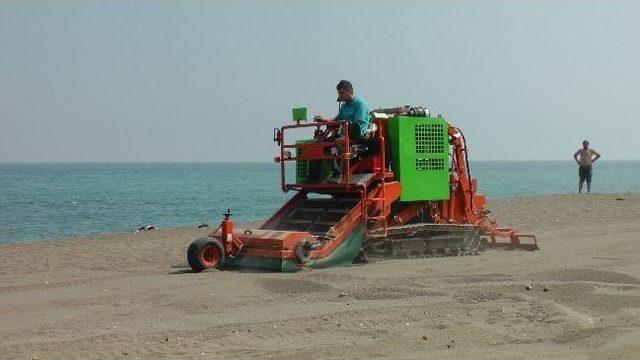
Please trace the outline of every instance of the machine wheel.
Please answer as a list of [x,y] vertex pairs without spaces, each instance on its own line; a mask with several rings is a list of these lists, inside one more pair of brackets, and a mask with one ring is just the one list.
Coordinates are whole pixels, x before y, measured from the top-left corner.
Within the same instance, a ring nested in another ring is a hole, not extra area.
[[296,258],[300,263],[304,264],[308,262],[311,258],[311,250],[310,244],[306,241],[300,241],[295,247],[294,253]]
[[187,252],[187,259],[190,266],[195,272],[200,272],[208,268],[215,268],[220,269],[223,267],[225,260],[225,253],[223,245],[219,240],[208,237],[202,237],[204,238],[199,238],[193,241],[190,245]]

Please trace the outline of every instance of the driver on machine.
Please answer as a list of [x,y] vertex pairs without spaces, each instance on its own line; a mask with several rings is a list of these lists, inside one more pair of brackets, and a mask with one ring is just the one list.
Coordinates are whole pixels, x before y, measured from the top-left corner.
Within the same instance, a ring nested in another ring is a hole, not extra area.
[[[317,122],[338,121],[345,121],[349,123],[349,136],[351,144],[357,144],[362,142],[365,134],[369,128],[369,109],[367,104],[362,98],[355,96],[352,83],[346,80],[341,80],[336,87],[338,94],[337,101],[342,103],[340,106],[339,111],[336,117],[332,119],[316,116],[313,120]],[[334,174],[329,180],[333,182],[341,182],[341,167],[336,160],[334,163]],[[335,140],[343,140],[342,134],[337,134]],[[337,153],[338,149],[332,149],[332,153]]]

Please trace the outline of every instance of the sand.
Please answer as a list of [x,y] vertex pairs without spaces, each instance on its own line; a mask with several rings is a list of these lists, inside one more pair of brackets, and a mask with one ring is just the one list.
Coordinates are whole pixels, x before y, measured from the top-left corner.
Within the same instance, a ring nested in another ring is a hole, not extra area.
[[640,358],[640,195],[570,195],[517,198],[490,202],[494,217],[502,225],[514,225],[539,237],[540,252],[492,250],[477,256],[405,260],[384,260],[357,266],[304,271],[289,274],[242,271],[209,271],[197,274],[190,273],[184,256],[190,240],[208,232],[200,229],[162,229],[139,234],[116,234],[24,244],[0,244],[0,359],[127,359],[183,358],[312,359],[381,358],[424,359],[428,358],[511,359],[613,359]]

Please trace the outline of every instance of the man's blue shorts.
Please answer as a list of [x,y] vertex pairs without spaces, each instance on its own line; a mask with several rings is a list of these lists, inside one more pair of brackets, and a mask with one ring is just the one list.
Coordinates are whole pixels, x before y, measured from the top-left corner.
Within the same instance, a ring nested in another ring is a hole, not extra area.
[[592,167],[593,166],[590,165],[586,166],[580,166],[579,169],[579,176],[580,182],[586,181],[590,183],[592,179]]

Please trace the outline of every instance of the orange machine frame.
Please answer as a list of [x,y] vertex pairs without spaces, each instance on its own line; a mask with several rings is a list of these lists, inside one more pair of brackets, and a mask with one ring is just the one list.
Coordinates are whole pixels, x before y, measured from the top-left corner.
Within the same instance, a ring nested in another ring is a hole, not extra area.
[[[521,234],[514,229],[497,227],[495,222],[488,218],[485,197],[477,192],[477,180],[470,178],[466,144],[463,133],[456,127],[450,126],[448,130],[452,162],[450,180],[451,187],[449,200],[414,202],[403,207],[393,215],[391,205],[400,197],[401,185],[386,164],[386,118],[373,118],[377,128],[374,140],[376,151],[356,161],[350,151],[349,126],[348,122],[336,121],[305,123],[298,122],[274,130],[274,140],[280,147],[279,155],[273,159],[280,165],[282,191],[295,190],[299,192],[277,211],[256,232],[248,230],[243,233],[234,231],[232,222],[226,214],[221,226],[223,235],[216,236],[217,229],[209,235],[220,239],[228,256],[249,255],[290,259],[295,257],[294,248],[297,243],[310,235],[309,233],[292,231],[283,232],[273,231],[269,233],[264,230],[309,193],[340,194],[356,194],[359,198],[358,204],[339,222],[329,232],[334,240],[311,252],[311,258],[321,258],[329,255],[356,226],[364,223],[366,237],[372,241],[383,239],[387,236],[387,227],[408,224],[420,214],[427,213],[435,224],[477,225],[488,246],[517,247],[532,250],[538,249],[536,238],[530,234]],[[338,159],[342,161],[342,181],[337,183],[311,183],[299,184],[286,182],[286,161]],[[343,133],[342,140],[320,141],[308,143],[285,144],[285,133],[291,129],[316,128],[325,136],[334,131]],[[343,152],[336,154],[325,154],[324,149],[330,146],[342,146]],[[355,181],[355,174],[370,174],[365,181]],[[533,240],[533,244],[522,244],[520,238],[529,238]],[[291,154],[293,149],[301,149],[300,155]],[[498,242],[497,238],[506,238],[507,242]]]

